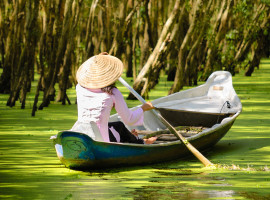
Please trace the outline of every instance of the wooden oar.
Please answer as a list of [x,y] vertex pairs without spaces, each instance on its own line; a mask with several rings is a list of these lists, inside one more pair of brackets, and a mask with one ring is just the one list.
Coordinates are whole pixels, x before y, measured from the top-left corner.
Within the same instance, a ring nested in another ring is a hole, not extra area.
[[[214,166],[214,164],[213,164],[205,157],[192,145],[179,133],[177,131],[167,120],[162,117],[160,113],[159,113],[155,110],[151,110],[151,111],[170,131],[173,134],[183,142],[185,146],[189,149],[191,153],[195,156],[202,162],[204,166],[208,167],[210,166]],[[146,101],[130,86],[125,80],[120,77],[119,80],[125,87],[127,87],[130,92],[142,103],[146,103]]]

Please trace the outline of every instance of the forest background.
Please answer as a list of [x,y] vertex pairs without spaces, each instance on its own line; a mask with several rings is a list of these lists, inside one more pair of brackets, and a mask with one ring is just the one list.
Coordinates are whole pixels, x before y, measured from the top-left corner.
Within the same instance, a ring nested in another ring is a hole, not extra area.
[[[168,81],[174,81],[167,94],[177,92],[185,86],[197,85],[198,81],[204,81],[214,70],[229,70],[233,75],[241,69],[245,70],[245,76],[251,76],[254,69],[259,66],[261,58],[269,57],[270,27],[270,0],[169,0],[122,0],[42,0],[38,1],[24,0],[1,0],[0,5],[0,66],[2,72],[0,79],[0,93],[9,94],[7,105],[13,107],[18,99],[21,104],[21,108],[25,108],[26,95],[31,89],[34,77],[38,77],[38,83],[33,104],[32,117],[38,109],[46,107],[53,101],[62,102],[62,104],[70,103],[66,90],[77,84],[75,76],[77,69],[85,60],[94,55],[104,51],[122,59],[124,63],[126,76],[133,78],[133,88],[143,96],[147,98],[150,90],[154,88],[158,81],[161,74],[166,76]],[[42,102],[38,102],[40,93],[43,95]],[[134,99],[133,95],[129,94],[127,99]]]

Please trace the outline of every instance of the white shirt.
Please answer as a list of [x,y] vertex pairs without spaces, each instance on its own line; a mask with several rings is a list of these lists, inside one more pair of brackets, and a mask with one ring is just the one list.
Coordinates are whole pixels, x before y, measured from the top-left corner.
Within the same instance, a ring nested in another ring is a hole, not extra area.
[[76,89],[77,97],[78,117],[78,121],[84,123],[89,123],[93,121],[97,124],[104,141],[109,142],[108,122],[109,120],[111,109],[114,107],[121,118],[125,124],[132,126],[137,126],[143,124],[143,112],[142,108],[139,108],[134,111],[132,111],[128,108],[123,96],[120,91],[116,88],[112,89],[113,94],[111,95],[104,92],[100,89],[88,89],[81,86],[77,83]]

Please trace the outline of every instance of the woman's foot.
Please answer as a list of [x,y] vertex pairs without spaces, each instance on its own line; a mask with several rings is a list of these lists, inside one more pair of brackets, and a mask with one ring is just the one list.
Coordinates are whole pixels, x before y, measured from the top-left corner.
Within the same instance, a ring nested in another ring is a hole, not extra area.
[[157,137],[151,137],[147,139],[144,139],[145,144],[150,144],[154,143],[157,139]]

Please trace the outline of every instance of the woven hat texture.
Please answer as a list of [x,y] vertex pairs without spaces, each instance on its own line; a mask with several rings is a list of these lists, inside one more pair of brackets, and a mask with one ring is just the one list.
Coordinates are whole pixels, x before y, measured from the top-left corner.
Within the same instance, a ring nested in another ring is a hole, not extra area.
[[123,71],[124,66],[121,60],[113,56],[109,55],[97,55],[92,57],[87,60],[81,65],[77,71],[76,77],[79,84],[84,87],[87,88],[93,89],[102,88],[110,85],[116,81],[121,75]]

